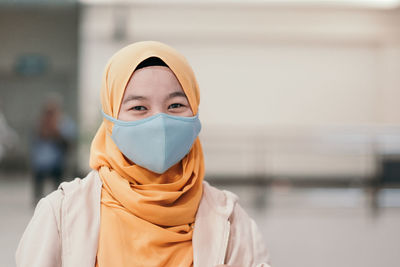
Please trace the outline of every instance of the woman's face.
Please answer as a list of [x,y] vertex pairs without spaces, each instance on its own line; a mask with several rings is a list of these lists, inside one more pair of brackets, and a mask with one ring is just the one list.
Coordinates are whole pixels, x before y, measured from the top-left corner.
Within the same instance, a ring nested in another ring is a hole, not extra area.
[[159,113],[164,113],[176,116],[186,116],[184,117],[194,116],[186,96],[179,82],[172,71],[168,67],[160,66],[149,66],[135,71],[127,85],[122,101],[118,117],[119,120],[126,121],[133,121],[143,119]]

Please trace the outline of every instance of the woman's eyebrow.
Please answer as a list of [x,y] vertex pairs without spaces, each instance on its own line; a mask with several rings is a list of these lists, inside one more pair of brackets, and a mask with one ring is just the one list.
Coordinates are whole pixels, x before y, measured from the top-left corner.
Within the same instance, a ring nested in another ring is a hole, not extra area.
[[123,103],[124,103],[134,100],[146,100],[147,98],[143,96],[132,95],[128,95],[123,101]]
[[174,92],[170,94],[168,94],[170,95],[166,98],[169,99],[176,97],[183,97],[187,98],[186,97],[185,93],[184,93],[180,91],[175,91],[177,92]]

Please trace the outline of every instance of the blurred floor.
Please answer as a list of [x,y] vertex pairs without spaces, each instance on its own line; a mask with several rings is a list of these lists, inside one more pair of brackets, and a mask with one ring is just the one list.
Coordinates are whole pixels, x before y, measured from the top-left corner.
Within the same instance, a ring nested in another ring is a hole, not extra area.
[[[362,190],[356,189],[291,189],[287,187],[274,187],[266,192],[262,188],[230,186],[226,188],[239,195],[241,204],[256,221],[260,228],[270,252],[273,267],[338,267],[374,267],[378,266],[389,267],[397,267],[400,260],[400,191],[387,190],[382,193],[380,199],[384,206],[375,216],[369,209],[366,196]],[[5,176],[0,174],[0,211],[1,215],[0,226],[0,240],[1,256],[0,266],[14,266],[14,253],[19,239],[33,212],[30,204],[31,198],[30,182],[26,175]]]
[[33,214],[33,211],[31,203],[31,197],[32,197],[30,180],[24,177],[28,175],[9,175],[0,174],[0,212],[1,216],[0,225],[0,234],[1,238],[0,241],[0,266],[3,267],[15,266],[14,257],[15,251],[19,240],[30,218]]
[[[304,189],[285,187],[274,187],[266,192],[259,188],[247,188],[232,187],[227,188],[237,193],[247,211],[256,221],[264,237],[271,256],[272,267],[338,267],[374,267],[378,266],[391,267],[399,266],[400,258],[400,190],[396,189],[384,190],[379,195],[379,202],[382,207],[376,213],[370,209],[368,195],[361,189],[333,189],[322,188]],[[267,195],[267,202],[265,208],[254,208],[261,205],[260,195]]]

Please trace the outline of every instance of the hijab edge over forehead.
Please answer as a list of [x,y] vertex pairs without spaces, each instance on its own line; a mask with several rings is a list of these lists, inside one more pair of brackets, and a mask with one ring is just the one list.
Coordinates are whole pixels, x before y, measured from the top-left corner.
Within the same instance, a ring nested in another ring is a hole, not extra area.
[[117,118],[125,90],[137,66],[145,60],[151,57],[156,57],[162,60],[171,70],[179,82],[188,100],[194,115],[198,113],[199,97],[199,90],[197,82],[192,69],[185,58],[175,50],[164,44],[152,41],[146,41],[132,44],[122,49],[112,56],[108,63],[104,73],[101,98],[103,111],[110,116]]

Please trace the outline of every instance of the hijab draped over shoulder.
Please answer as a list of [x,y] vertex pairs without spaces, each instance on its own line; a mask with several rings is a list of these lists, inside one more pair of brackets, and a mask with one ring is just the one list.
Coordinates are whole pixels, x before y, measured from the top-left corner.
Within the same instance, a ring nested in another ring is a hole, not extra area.
[[[101,195],[101,212],[99,242],[96,265],[100,267],[139,266],[191,266],[193,261],[192,236],[195,218],[202,194],[202,182],[204,175],[204,165],[202,149],[198,137],[188,154],[179,162],[162,174],[157,174],[135,164],[125,158],[111,138],[113,123],[104,119],[92,142],[90,156],[90,165],[92,169],[98,170],[103,184]],[[193,72],[185,58],[172,48],[162,43],[151,41],[133,43],[122,49],[112,56],[107,65],[102,79],[101,96],[101,101],[103,112],[117,119],[125,89],[134,70],[144,60],[151,57],[158,57],[167,64],[179,81],[187,97],[194,115],[198,113],[199,97],[199,88]]]

